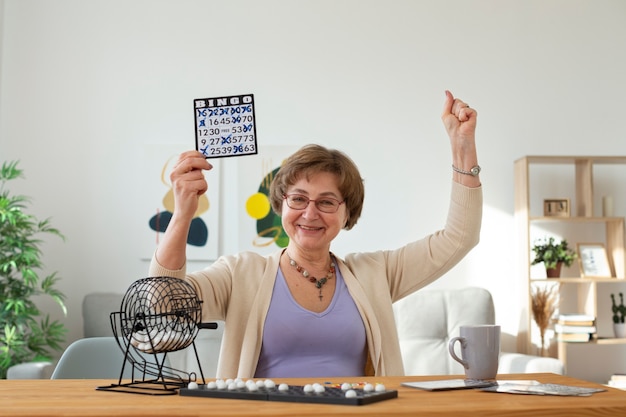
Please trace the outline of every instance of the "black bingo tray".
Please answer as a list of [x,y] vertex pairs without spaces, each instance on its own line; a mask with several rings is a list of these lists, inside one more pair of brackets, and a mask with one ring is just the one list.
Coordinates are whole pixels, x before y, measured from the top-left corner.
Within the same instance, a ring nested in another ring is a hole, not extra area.
[[397,390],[373,391],[365,391],[359,388],[354,388],[357,397],[347,398],[344,391],[340,388],[332,387],[325,387],[325,391],[321,393],[304,393],[304,386],[290,385],[288,390],[284,391],[279,391],[277,386],[274,388],[258,387],[258,391],[249,391],[246,387],[234,389],[220,389],[214,388],[210,389],[203,385],[199,385],[197,389],[181,388],[179,392],[181,396],[207,397],[214,398],[235,399],[269,401],[311,403],[337,404],[342,405],[366,405],[372,403],[390,399],[397,398],[398,394]]

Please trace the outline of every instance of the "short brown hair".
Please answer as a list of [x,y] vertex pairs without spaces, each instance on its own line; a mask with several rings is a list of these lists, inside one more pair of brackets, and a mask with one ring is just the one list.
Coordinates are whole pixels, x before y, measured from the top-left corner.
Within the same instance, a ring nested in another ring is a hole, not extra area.
[[337,175],[338,188],[345,202],[348,218],[344,229],[349,230],[356,224],[361,214],[364,198],[364,190],[363,181],[356,165],[347,155],[340,151],[326,148],[320,145],[311,144],[303,147],[287,158],[278,171],[271,184],[269,198],[274,212],[280,216],[282,212],[283,195],[287,193],[287,188],[295,183],[304,176],[306,177],[323,171]]

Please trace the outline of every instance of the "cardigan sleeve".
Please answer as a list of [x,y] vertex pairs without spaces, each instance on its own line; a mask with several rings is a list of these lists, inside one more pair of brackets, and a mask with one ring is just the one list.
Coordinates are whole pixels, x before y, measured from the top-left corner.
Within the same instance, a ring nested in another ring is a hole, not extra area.
[[384,286],[388,286],[392,303],[435,281],[460,262],[479,241],[482,218],[482,187],[471,188],[452,181],[451,198],[447,219],[444,228],[395,250],[387,250],[369,253],[354,253],[346,256],[346,263],[360,270],[378,271],[374,274],[360,274],[354,271],[362,285],[381,288],[381,275],[387,277]]
[[451,197],[447,220],[444,228],[433,233],[396,251],[386,252],[390,287],[392,299],[395,301],[431,283],[446,273],[456,265],[479,243],[481,226],[483,201],[482,196],[482,187],[471,188],[452,181]]

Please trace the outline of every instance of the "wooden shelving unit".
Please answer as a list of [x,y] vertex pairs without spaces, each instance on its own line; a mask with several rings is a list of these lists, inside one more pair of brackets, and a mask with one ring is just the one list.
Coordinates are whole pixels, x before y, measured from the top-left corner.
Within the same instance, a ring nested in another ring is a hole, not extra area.
[[[599,304],[605,309],[610,300],[598,300],[598,292],[604,285],[626,284],[626,263],[624,225],[624,217],[602,217],[594,207],[594,201],[598,201],[594,193],[594,168],[601,166],[619,166],[626,167],[626,156],[526,156],[515,161],[514,167],[515,183],[515,221],[517,230],[519,273],[528,290],[524,295],[526,308],[518,337],[518,350],[525,353],[538,354],[538,346],[534,336],[536,328],[531,311],[531,293],[533,285],[560,285],[560,308],[564,305],[573,306],[580,313],[591,314],[598,318]],[[597,243],[603,243],[606,249],[613,278],[580,278],[577,266],[564,271],[561,278],[551,279],[531,276],[531,245],[537,236],[532,236],[535,230],[559,230],[554,234],[566,239],[574,250],[577,242],[569,236],[577,228],[591,229],[604,238]],[[543,195],[537,191],[537,178],[533,175],[536,170],[544,174],[547,182],[570,181],[569,187],[551,187],[559,190],[566,189],[571,193],[569,217],[550,216],[546,217],[541,209],[544,199],[564,198],[560,195]],[[626,358],[626,339],[617,339],[606,336],[588,343],[590,347],[608,345],[623,345]],[[556,356],[563,361],[567,370],[567,350],[570,343],[558,342]],[[623,193],[623,186],[614,190],[614,194]],[[558,171],[558,175],[545,174],[552,169]],[[622,184],[626,177],[621,177]]]

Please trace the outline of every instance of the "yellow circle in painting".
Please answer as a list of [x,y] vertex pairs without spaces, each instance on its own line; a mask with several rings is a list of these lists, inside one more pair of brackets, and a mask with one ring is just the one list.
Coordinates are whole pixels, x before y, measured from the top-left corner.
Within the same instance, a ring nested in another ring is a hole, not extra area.
[[264,194],[259,192],[254,194],[249,197],[246,203],[246,211],[252,218],[259,219],[266,217],[270,211],[270,205],[268,197]]

